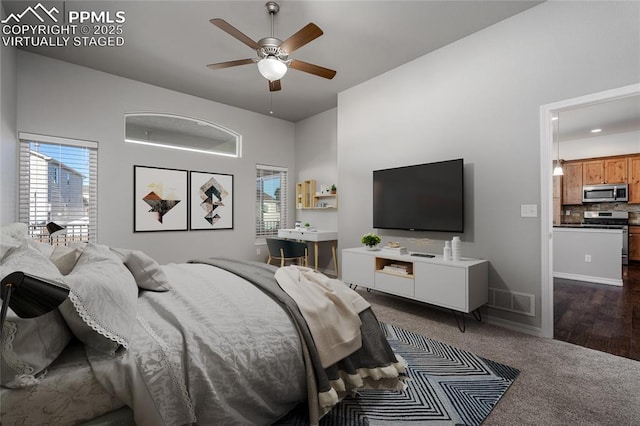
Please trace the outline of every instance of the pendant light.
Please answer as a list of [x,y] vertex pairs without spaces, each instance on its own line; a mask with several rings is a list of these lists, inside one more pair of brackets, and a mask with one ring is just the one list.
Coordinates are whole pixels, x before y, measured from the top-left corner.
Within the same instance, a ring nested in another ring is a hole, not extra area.
[[557,157],[556,164],[553,170],[553,176],[561,176],[565,173],[563,173],[563,169],[560,162],[560,158],[559,139],[560,139],[559,134],[559,120],[560,122],[559,116],[560,114],[559,111],[555,119],[557,123],[556,137],[557,151]]

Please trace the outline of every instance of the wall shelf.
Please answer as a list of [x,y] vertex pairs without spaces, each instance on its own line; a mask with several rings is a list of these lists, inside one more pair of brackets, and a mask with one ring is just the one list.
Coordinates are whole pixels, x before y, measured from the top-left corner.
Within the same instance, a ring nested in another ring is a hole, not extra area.
[[338,203],[338,198],[337,193],[322,193],[316,192],[316,180],[308,180],[296,184],[296,208],[304,210],[333,210],[337,209]]

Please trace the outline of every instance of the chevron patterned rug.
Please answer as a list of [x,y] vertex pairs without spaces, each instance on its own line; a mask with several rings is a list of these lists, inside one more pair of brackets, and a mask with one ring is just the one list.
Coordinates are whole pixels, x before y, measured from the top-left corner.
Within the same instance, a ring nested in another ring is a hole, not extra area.
[[[382,327],[392,348],[408,362],[408,388],[402,392],[369,390],[363,391],[353,398],[346,398],[320,421],[320,426],[338,426],[459,425],[480,425],[517,377],[519,370],[478,356],[392,325],[382,323]],[[301,406],[277,424],[292,426],[309,424],[305,415],[306,407]]]

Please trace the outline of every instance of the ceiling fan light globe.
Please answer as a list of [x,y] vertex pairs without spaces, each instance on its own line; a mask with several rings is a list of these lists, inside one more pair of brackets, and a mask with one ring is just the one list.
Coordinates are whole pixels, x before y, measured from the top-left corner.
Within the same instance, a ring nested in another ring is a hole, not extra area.
[[257,64],[259,71],[263,77],[270,81],[274,81],[279,80],[285,75],[288,69],[287,65],[279,60],[275,58],[270,56],[271,57],[264,58],[257,62]]

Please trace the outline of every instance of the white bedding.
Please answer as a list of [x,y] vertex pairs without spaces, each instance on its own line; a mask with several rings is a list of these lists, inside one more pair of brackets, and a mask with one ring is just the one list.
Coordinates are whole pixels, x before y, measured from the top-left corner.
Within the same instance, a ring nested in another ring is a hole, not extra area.
[[175,425],[188,423],[238,425],[267,425],[284,415],[299,402],[306,400],[307,392],[301,346],[295,326],[285,311],[260,290],[243,279],[223,270],[205,264],[170,264],[162,267],[172,284],[172,290],[164,293],[143,292],[138,300],[138,314],[129,349],[118,354],[116,359],[88,350],[89,358],[96,377],[105,387],[133,409],[137,426]]
[[80,342],[74,341],[69,345],[58,359],[50,366],[43,380],[36,386],[19,389],[0,389],[0,418],[2,426],[33,425],[42,426],[46,425],[59,426],[74,425],[104,413],[120,408],[125,405],[118,398],[112,397],[96,379],[86,358],[84,347]]

